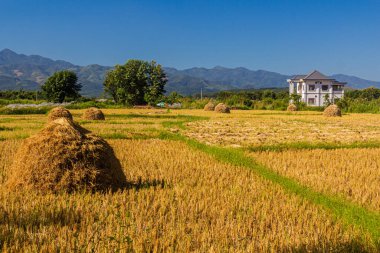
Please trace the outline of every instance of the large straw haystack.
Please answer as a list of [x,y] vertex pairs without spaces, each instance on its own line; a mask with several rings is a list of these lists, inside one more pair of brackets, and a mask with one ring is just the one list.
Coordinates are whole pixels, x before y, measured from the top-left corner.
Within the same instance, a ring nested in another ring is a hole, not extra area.
[[226,105],[222,103],[219,103],[215,108],[215,112],[222,113],[230,113],[230,108]]
[[126,178],[122,170],[121,166],[112,149],[106,141],[78,125],[72,121],[65,118],[60,118],[51,122],[39,133],[25,140],[19,149],[11,168],[11,174],[7,183],[8,187],[12,189],[31,189],[43,192],[70,192],[78,190],[87,190],[91,191],[102,190],[116,190],[126,185]]
[[69,120],[73,120],[73,118],[71,114],[68,110],[63,107],[56,107],[52,109],[51,109],[48,115],[48,122],[53,121],[59,118],[67,118]]
[[91,107],[86,110],[83,115],[83,119],[90,120],[105,120],[105,117],[103,113],[100,109],[93,107]]
[[294,104],[289,104],[288,108],[287,106],[287,111],[297,111],[298,109],[296,105]]
[[204,107],[204,111],[214,111],[215,107],[215,104],[210,101],[210,102],[207,103]]
[[325,115],[323,116],[330,117],[340,117],[342,116],[340,108],[336,105],[331,105],[329,106],[325,109],[323,114]]

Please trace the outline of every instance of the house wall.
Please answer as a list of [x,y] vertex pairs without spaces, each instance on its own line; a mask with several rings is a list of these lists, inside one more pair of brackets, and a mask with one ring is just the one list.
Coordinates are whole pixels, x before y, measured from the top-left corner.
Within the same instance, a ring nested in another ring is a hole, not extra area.
[[[342,98],[344,95],[344,91],[333,91],[333,81],[329,80],[307,80],[304,82],[297,83],[289,82],[289,90],[290,94],[295,93],[301,95],[301,101],[305,103],[310,106],[323,106],[324,104],[326,93],[332,103],[335,98]],[[328,85],[328,90],[325,91],[321,89],[323,85]],[[314,85],[314,90],[310,90],[309,87],[310,85]],[[310,104],[310,99],[314,99],[314,104]]]

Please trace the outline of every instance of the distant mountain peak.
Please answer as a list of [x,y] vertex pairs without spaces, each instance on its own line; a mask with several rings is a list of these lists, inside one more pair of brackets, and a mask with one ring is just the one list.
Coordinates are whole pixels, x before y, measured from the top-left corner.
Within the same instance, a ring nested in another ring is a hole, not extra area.
[[218,70],[224,70],[228,68],[218,65],[214,67],[211,69]]
[[[7,48],[0,51],[0,90],[4,89],[15,90],[20,89],[31,90],[35,90],[51,75],[57,71],[69,69],[77,73],[79,81],[83,84],[82,94],[89,96],[97,96],[101,94],[103,90],[103,84],[105,73],[113,68],[96,64],[85,66],[78,66],[62,60],[54,60],[37,55],[29,55],[19,54]],[[169,80],[167,86],[165,87],[168,92],[175,91],[184,95],[189,95],[199,93],[201,89],[205,92],[215,92],[223,90],[239,89],[278,88],[288,88],[286,80],[292,76],[264,70],[252,70],[243,67],[229,68],[218,65],[212,68],[196,67],[180,70],[173,68],[164,68]],[[380,82],[376,82],[362,79],[354,76],[340,75],[332,75],[337,80],[348,83],[348,86],[355,88],[365,88],[371,86],[380,87]]]
[[2,50],[1,49],[0,54],[17,54],[15,52],[7,48],[6,48]]
[[6,48],[0,51],[0,58],[7,59],[11,57],[17,57],[18,55],[17,53],[9,49]]
[[20,56],[18,54],[11,50],[6,48],[0,51],[0,64],[6,64],[12,62],[14,62],[14,59],[18,59]]

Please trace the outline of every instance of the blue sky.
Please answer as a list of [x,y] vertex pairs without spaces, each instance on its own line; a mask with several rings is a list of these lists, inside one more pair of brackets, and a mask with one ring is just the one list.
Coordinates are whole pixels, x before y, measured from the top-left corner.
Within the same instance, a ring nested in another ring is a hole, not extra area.
[[256,70],[263,69],[287,74],[306,73],[316,69],[328,74],[341,73],[354,75],[373,80],[380,80],[380,0],[357,1],[347,0],[281,0],[264,1],[248,0],[190,1],[172,0],[162,1],[70,0],[0,0],[0,49],[9,48],[19,53],[30,54],[37,54],[55,59],[60,59],[81,65],[96,63],[103,65],[113,65],[124,62],[131,58],[149,60],[153,59],[163,65],[182,69],[192,67],[213,67],[217,65],[228,67],[245,67]]

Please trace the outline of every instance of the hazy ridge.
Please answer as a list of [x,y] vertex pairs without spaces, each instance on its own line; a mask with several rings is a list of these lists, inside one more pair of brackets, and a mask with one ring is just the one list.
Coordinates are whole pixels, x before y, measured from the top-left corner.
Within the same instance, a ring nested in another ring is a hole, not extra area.
[[[35,90],[52,74],[56,71],[67,69],[71,70],[77,73],[80,81],[83,85],[82,94],[88,96],[99,96],[103,91],[103,82],[105,74],[113,67],[94,64],[85,66],[81,66],[60,60],[54,60],[37,55],[30,55],[18,54],[9,49],[0,50],[0,90],[8,89],[13,90],[23,89],[28,90]],[[211,69],[195,67],[183,70],[167,67],[165,69],[169,79],[168,83],[166,87],[167,92],[176,91],[184,95],[200,93],[201,89],[205,92],[214,92],[222,90],[241,89],[272,88],[287,87],[286,80],[292,75],[285,75],[274,72],[263,70],[251,70],[242,67],[236,68],[228,68],[217,66]],[[367,80],[354,76],[339,74],[333,75],[333,77],[340,81],[347,82],[349,87],[358,88],[363,88],[371,86],[380,87],[380,82]]]

